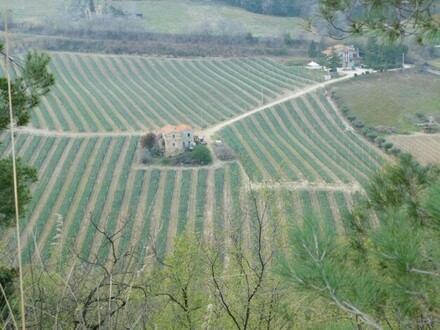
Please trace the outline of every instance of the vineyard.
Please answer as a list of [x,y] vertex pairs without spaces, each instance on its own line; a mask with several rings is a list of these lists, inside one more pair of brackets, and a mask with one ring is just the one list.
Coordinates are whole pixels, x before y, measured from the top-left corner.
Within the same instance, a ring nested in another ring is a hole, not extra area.
[[337,112],[322,93],[314,93],[274,107],[261,112],[224,129],[220,133],[221,138],[231,145],[238,152],[240,160],[251,179],[255,181],[275,181],[288,182],[295,181],[317,183],[344,183],[357,182],[364,183],[370,174],[384,163],[384,158],[375,148],[347,128],[341,120]]
[[[22,220],[21,233],[24,261],[39,260],[45,263],[64,263],[76,253],[87,259],[98,257],[103,261],[111,252],[99,230],[110,234],[121,231],[117,247],[121,252],[131,248],[147,259],[152,245],[160,257],[172,250],[172,238],[188,230],[208,238],[222,238],[223,231],[234,230],[247,237],[253,226],[248,213],[250,187],[259,190],[266,188],[274,202],[270,204],[270,216],[279,217],[288,227],[313,213],[339,230],[343,230],[341,217],[349,209],[355,193],[371,172],[383,164],[385,159],[376,149],[347,129],[333,105],[319,92],[302,96],[253,114],[219,131],[219,137],[236,150],[239,160],[231,162],[216,161],[212,166],[195,168],[139,166],[139,133],[167,124],[188,123],[198,128],[209,127],[244,113],[248,110],[314,83],[312,75],[300,69],[287,68],[266,59],[188,60],[66,54],[53,54],[51,68],[58,78],[54,93],[47,97],[31,119],[34,130],[17,132],[16,148],[19,156],[38,170],[39,180],[32,188],[33,197]],[[10,136],[6,134],[1,137],[0,155],[9,156],[11,151]],[[6,233],[3,238],[5,244],[15,245],[15,235]]]
[[237,115],[264,103],[323,79],[322,76],[305,69],[288,68],[267,59],[259,58],[241,59],[192,60],[170,59],[156,59],[136,57],[85,55],[62,53],[52,53],[50,68],[56,78],[57,83],[54,90],[34,113],[31,125],[41,129],[82,132],[117,131],[132,131],[156,129],[168,124],[176,124],[185,123],[197,128],[205,128]]
[[[96,227],[111,233],[125,225],[118,249],[137,247],[139,253],[144,253],[146,248],[152,241],[156,242],[158,255],[162,256],[172,248],[172,237],[186,230],[190,230],[209,237],[227,228],[230,222],[241,217],[247,198],[244,177],[237,162],[229,163],[217,168],[162,170],[155,168],[144,170],[134,170],[138,138],[61,138],[36,136],[21,134],[17,140],[18,152],[22,159],[36,167],[39,172],[39,181],[33,189],[33,199],[28,208],[27,216],[22,220],[22,237],[25,260],[45,260],[50,263],[68,259],[73,251],[80,252],[83,257],[99,256],[103,258],[109,254],[108,247],[100,247],[101,234],[97,233]],[[276,192],[278,199],[283,201],[282,212],[290,219],[301,219],[312,211],[317,212],[327,221],[340,221],[340,213],[347,209],[352,197],[350,193],[339,191],[334,192],[316,191],[294,191],[282,190]],[[0,150],[4,155],[10,149],[9,140],[6,135]],[[246,232],[251,224],[244,222],[242,230]],[[7,238],[12,246],[15,242],[12,234]]]

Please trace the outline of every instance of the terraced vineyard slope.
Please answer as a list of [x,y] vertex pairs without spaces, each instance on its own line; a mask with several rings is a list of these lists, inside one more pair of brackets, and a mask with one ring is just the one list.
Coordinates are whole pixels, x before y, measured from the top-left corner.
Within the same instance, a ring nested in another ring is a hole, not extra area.
[[[32,188],[33,198],[22,221],[22,238],[25,260],[58,263],[68,261],[76,252],[91,260],[97,257],[104,260],[110,253],[97,229],[112,235],[124,227],[117,248],[122,251],[132,247],[146,259],[153,248],[160,257],[172,250],[172,238],[186,230],[193,231],[207,238],[221,238],[224,230],[234,230],[247,237],[253,226],[249,209],[249,191],[267,191],[273,198],[268,215],[281,218],[287,227],[303,220],[311,211],[343,231],[341,216],[350,206],[355,192],[359,191],[368,174],[384,163],[384,156],[350,130],[323,94],[310,91],[319,87],[310,72],[285,67],[263,58],[191,60],[69,54],[52,54],[51,70],[57,75],[57,87],[34,114],[31,128],[18,129],[16,147],[19,156],[39,170],[39,180]],[[216,160],[210,166],[186,168],[182,166],[168,167],[141,166],[139,162],[139,138],[149,130],[177,123],[185,123],[215,134],[236,150],[239,161],[223,162]],[[1,137],[0,155],[4,157],[11,154],[10,136],[6,134]],[[4,244],[15,245],[14,235],[7,233],[2,237]]]
[[191,60],[183,59],[156,59],[132,56],[109,56],[62,53],[51,53],[50,70],[55,74],[57,83],[53,91],[44,101],[32,118],[32,125],[36,128],[77,132],[132,131],[157,129],[167,124],[187,123],[197,128],[205,128],[253,108],[290,92],[315,83],[323,79],[321,75],[305,69],[289,68],[264,58]]
[[380,167],[385,161],[383,154],[370,144],[360,137],[343,121],[335,108],[322,93],[316,92],[284,103],[257,113],[245,119],[223,129],[219,134],[223,140],[235,148],[244,167],[252,181],[268,181],[291,182],[299,187],[303,187],[309,184],[321,185],[326,184],[345,184],[347,189],[354,188],[368,179],[369,174]]

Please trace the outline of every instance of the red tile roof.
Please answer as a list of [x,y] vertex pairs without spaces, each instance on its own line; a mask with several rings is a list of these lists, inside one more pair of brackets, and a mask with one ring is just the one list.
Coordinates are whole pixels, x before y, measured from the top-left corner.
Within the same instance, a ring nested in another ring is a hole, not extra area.
[[186,130],[190,130],[194,129],[190,126],[185,124],[181,124],[177,126],[170,125],[168,124],[160,129],[160,132],[165,135],[166,135],[172,132],[180,132],[180,133]]
[[172,125],[167,125],[163,127],[160,130],[160,132],[164,135],[166,135],[174,131],[176,131],[176,127]]
[[181,124],[177,126],[176,125],[176,130],[180,132],[182,132],[186,130],[190,130],[194,129],[190,126],[185,124]]

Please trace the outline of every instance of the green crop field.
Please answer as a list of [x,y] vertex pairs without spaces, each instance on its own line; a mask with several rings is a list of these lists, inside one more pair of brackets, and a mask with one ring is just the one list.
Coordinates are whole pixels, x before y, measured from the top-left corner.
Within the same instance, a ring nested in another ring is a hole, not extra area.
[[242,59],[189,60],[155,59],[132,56],[127,57],[117,56],[86,55],[62,53],[52,53],[50,69],[55,75],[57,83],[54,90],[34,113],[31,124],[37,128],[53,130],[88,132],[111,131],[142,131],[156,129],[168,124],[186,123],[198,128],[205,128],[237,115],[283,95],[319,81],[323,78],[305,69],[289,68],[264,58]]
[[[308,71],[284,66],[263,58],[208,59],[190,60],[53,53],[51,67],[57,79],[56,86],[32,116],[32,128],[18,131],[15,147],[19,156],[38,170],[40,180],[32,186],[33,197],[21,222],[24,261],[37,260],[49,263],[63,263],[78,252],[85,258],[108,258],[110,250],[97,230],[112,234],[124,228],[116,246],[120,252],[132,247],[147,259],[152,245],[160,257],[172,250],[172,238],[186,231],[193,231],[204,237],[221,239],[224,231],[233,230],[247,238],[253,225],[248,215],[250,190],[267,190],[276,201],[272,203],[268,215],[282,219],[286,226],[300,221],[313,212],[324,221],[329,221],[339,230],[343,230],[341,218],[351,204],[355,192],[360,190],[368,175],[385,161],[385,155],[346,128],[338,113],[320,91],[313,92],[273,106],[232,123],[216,134],[235,149],[239,160],[230,162],[215,161],[213,165],[201,167],[147,167],[139,163],[139,135],[167,124],[185,123],[207,129],[234,117],[246,115],[249,110],[316,84],[319,79]],[[8,133],[1,136],[0,155],[5,157],[11,154],[11,141]],[[12,233],[4,233],[3,243],[12,247],[16,240]]]
[[[85,259],[97,256],[104,258],[109,254],[108,247],[100,247],[102,238],[95,228],[111,233],[124,226],[124,233],[119,243],[119,249],[137,246],[140,253],[153,240],[157,245],[157,254],[162,255],[172,247],[172,237],[186,230],[197,231],[201,236],[219,233],[230,226],[231,221],[244,217],[246,201],[246,182],[236,162],[224,165],[219,168],[181,169],[135,169],[137,162],[135,153],[138,141],[138,137],[103,137],[81,138],[47,137],[20,133],[18,140],[18,154],[39,170],[39,181],[32,189],[34,197],[27,210],[27,214],[22,221],[22,239],[25,260],[43,260],[56,263],[68,260],[73,251],[79,251]],[[288,209],[295,209],[295,217],[301,219],[312,211],[312,204],[307,204],[309,200],[316,200],[313,210],[321,214],[325,221],[340,221],[340,209],[346,209],[352,196],[349,192],[343,199],[336,197],[344,191],[322,191],[314,190],[306,195],[307,191],[286,191],[280,197],[284,198],[283,211],[289,222],[294,220]],[[5,135],[0,152],[7,155],[10,148],[9,139]],[[3,238],[12,246],[16,242],[12,233]],[[249,231],[249,224],[244,223],[242,230]]]
[[296,181],[336,183],[364,182],[370,173],[380,167],[384,162],[383,156],[372,146],[349,130],[345,128],[336,111],[322,94],[318,93],[276,106],[242,120],[220,132],[221,138],[235,148],[244,167],[252,180]]
[[357,116],[367,125],[383,125],[395,127],[400,132],[408,132],[417,130],[413,122],[414,118],[418,113],[440,117],[440,95],[438,92],[440,89],[440,76],[427,73],[418,73],[414,69],[403,72],[394,72],[376,73],[372,75],[359,76],[358,79],[354,79],[337,85],[334,89],[337,93],[348,106],[353,114]]

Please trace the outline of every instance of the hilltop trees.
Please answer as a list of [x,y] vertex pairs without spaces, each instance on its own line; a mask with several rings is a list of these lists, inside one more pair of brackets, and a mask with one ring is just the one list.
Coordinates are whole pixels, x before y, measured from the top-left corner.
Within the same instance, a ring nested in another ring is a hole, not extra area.
[[401,67],[402,63],[402,56],[405,56],[408,52],[408,47],[405,45],[384,45],[378,44],[375,39],[369,39],[365,45],[364,50],[364,64],[368,67],[377,70],[385,70],[390,68]]
[[221,2],[228,4],[228,5],[240,7],[252,12],[269,15],[280,16],[299,16],[303,14],[308,12],[308,10],[316,4],[317,0],[259,0],[218,0]]
[[438,293],[440,288],[440,208],[438,202],[440,195],[440,171],[435,168],[421,166],[410,155],[402,155],[396,165],[387,165],[374,176],[367,188],[367,197],[359,199],[346,221],[346,231],[344,235],[338,235],[330,228],[320,225],[312,219],[305,221],[301,228],[294,233],[292,250],[293,256],[286,265],[286,277],[299,288],[307,292],[312,292],[337,306],[345,314],[351,315],[373,328],[379,329],[386,325],[399,328],[412,328],[437,327],[440,321],[440,301]]
[[95,14],[96,10],[95,1],[93,0],[66,0],[65,4],[65,8],[67,13],[73,16],[81,16],[81,17],[85,15],[88,16]]

